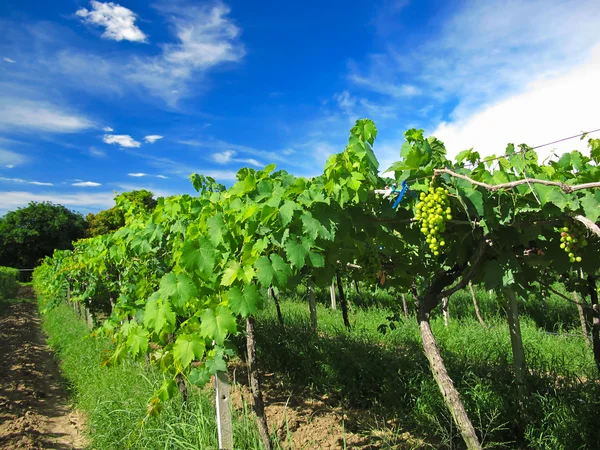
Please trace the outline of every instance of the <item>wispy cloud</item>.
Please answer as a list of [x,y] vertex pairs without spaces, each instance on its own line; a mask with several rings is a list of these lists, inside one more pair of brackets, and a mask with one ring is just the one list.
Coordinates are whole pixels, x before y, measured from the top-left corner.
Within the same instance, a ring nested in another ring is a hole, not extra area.
[[89,149],[89,151],[90,155],[94,157],[101,158],[106,156],[106,152],[93,146],[92,145]]
[[16,63],[16,61],[12,59],[7,57],[3,57],[3,61],[8,63],[12,63],[12,64]]
[[103,135],[103,141],[108,144],[115,144],[121,147],[126,148],[137,148],[141,146],[141,143],[137,141],[128,135],[109,135]]
[[[491,104],[462,119],[443,122],[432,131],[434,135],[444,141],[451,155],[456,155],[459,151],[469,148],[474,148],[483,155],[504,154],[507,143],[511,142],[517,145],[523,143],[533,146],[540,145],[585,131],[600,128],[600,120],[596,105],[600,104],[600,92],[597,88],[597,83],[600,78],[600,44],[589,61],[561,76],[555,78],[535,81],[527,85],[524,92]],[[556,149],[561,152],[585,148],[587,141],[572,140],[539,149],[539,154],[544,158]]]
[[103,131],[108,132],[109,132],[109,133],[114,131],[114,129],[110,127],[106,126],[108,127],[105,127],[104,126]]
[[152,144],[159,140],[163,138],[163,136],[159,135],[147,135],[149,136],[145,136],[144,140],[148,143]]
[[18,207],[25,206],[32,201],[37,202],[50,202],[76,208],[83,208],[87,210],[93,209],[96,210],[109,208],[114,205],[114,192],[90,193],[64,193],[52,192],[38,193],[22,191],[2,191],[0,194],[0,211],[5,211],[15,209]]
[[79,17],[86,23],[106,28],[101,37],[118,41],[125,40],[135,42],[147,42],[147,36],[139,29],[135,23],[137,17],[135,13],[129,9],[111,2],[105,3],[92,0],[90,3],[91,11],[84,8],[79,9],[75,14]]
[[133,177],[145,177],[149,175],[145,173],[144,173],[128,173],[128,176]]
[[90,181],[80,181],[72,183],[72,186],[81,187],[96,187],[101,186],[101,183],[94,182]]
[[13,168],[18,165],[26,163],[29,159],[24,155],[8,150],[0,148],[0,165],[9,168]]
[[18,183],[35,185],[42,186],[53,186],[53,183],[45,182],[34,181],[17,178],[14,178],[0,177],[0,181]]
[[168,179],[168,177],[164,175],[156,175],[156,178],[164,179]]
[[348,77],[351,82],[358,86],[373,92],[390,96],[396,98],[402,98],[414,96],[420,94],[421,90],[415,86],[410,84],[396,83],[390,81],[386,81],[380,77],[374,74],[370,76],[362,76],[352,72]]
[[179,98],[188,93],[188,83],[195,78],[201,77],[203,73],[218,65],[228,62],[236,62],[242,59],[245,53],[243,45],[239,42],[240,30],[229,18],[230,8],[224,4],[218,3],[213,6],[181,6],[171,3],[164,3],[157,6],[158,11],[167,16],[178,42],[164,44],[162,55],[149,58],[135,58],[129,68],[127,78],[144,86],[169,103],[176,103]]
[[228,150],[221,152],[212,154],[211,156],[212,160],[219,164],[223,164],[234,163],[234,162],[248,164],[258,167],[264,166],[260,162],[253,158],[235,158],[236,152],[232,150]]
[[25,100],[18,98],[5,97],[0,99],[0,129],[9,130],[24,130],[29,131],[33,130],[52,133],[71,133],[80,132],[93,127],[94,123],[83,116],[66,111],[60,107],[47,102],[41,101]]

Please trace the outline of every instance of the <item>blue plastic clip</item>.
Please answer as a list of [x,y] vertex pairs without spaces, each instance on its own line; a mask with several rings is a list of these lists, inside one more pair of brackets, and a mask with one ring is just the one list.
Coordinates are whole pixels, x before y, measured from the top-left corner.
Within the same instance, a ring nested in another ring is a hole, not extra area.
[[397,198],[392,207],[394,209],[396,209],[399,204],[402,200],[405,194],[408,189],[408,186],[405,179],[403,182],[402,180],[402,188]]

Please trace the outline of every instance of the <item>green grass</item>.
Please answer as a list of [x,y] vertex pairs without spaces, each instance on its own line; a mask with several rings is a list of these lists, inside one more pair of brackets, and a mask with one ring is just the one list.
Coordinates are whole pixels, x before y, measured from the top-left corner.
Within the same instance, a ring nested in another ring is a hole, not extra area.
[[[127,361],[122,365],[111,367],[101,367],[103,355],[112,349],[110,342],[105,338],[92,338],[84,324],[67,305],[62,304],[48,313],[44,318],[44,328],[49,338],[49,344],[56,349],[63,374],[68,381],[76,406],[87,415],[87,429],[91,449],[217,449],[215,410],[210,392],[192,389],[187,404],[183,405],[180,396],[166,403],[161,413],[156,417],[146,417],[146,405],[162,381],[160,374],[143,366],[143,362]],[[236,449],[261,449],[253,420],[247,414],[234,414],[234,436]]]
[[[431,322],[449,372],[461,394],[469,414],[486,448],[581,449],[600,448],[600,432],[592,419],[600,414],[600,387],[593,381],[597,376],[592,354],[581,336],[568,333],[548,334],[535,318],[525,315],[520,319],[529,372],[526,382],[524,399],[519,397],[512,372],[512,355],[508,328],[502,316],[502,306],[486,293],[478,292],[488,327],[484,329],[475,318],[471,298],[468,292],[451,309],[451,324],[446,328],[441,317],[435,317]],[[418,327],[413,315],[409,320],[402,319],[384,334],[378,330],[394,312],[391,306],[366,309],[354,306],[350,314],[352,332],[345,331],[340,312],[325,307],[326,297],[318,306],[319,334],[310,330],[308,307],[301,293],[281,302],[285,326],[278,326],[274,305],[270,304],[257,320],[257,340],[260,360],[266,370],[280,374],[285,383],[300,391],[307,390],[319,395],[328,394],[347,406],[375,411],[382,417],[382,423],[391,418],[397,419],[405,429],[439,448],[462,448],[462,443],[431,374],[422,350]],[[525,406],[519,413],[519,402]],[[571,313],[577,318],[574,306]]]

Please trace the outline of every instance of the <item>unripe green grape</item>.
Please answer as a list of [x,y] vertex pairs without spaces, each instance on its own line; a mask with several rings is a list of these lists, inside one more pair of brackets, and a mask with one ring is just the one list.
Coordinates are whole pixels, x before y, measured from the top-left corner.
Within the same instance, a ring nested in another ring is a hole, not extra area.
[[564,249],[566,247],[565,243],[561,243],[560,246],[561,249]]
[[578,256],[575,258],[576,262],[581,263],[582,261],[582,257],[580,256]]

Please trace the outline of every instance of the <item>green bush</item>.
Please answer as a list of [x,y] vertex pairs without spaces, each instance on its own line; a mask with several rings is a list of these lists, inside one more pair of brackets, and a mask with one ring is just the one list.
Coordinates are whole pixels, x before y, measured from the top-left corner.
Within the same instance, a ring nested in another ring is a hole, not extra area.
[[17,269],[6,267],[0,266],[0,298],[6,299],[15,297],[17,293],[19,285],[18,282],[19,271]]

